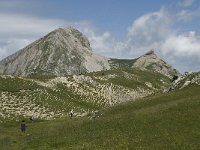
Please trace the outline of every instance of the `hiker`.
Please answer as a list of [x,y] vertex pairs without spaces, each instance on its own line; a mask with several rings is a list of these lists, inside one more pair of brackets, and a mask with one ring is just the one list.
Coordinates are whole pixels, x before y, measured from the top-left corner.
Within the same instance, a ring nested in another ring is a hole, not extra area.
[[70,111],[70,115],[69,113],[71,119],[73,116],[73,111]]
[[26,125],[25,120],[22,120],[21,125],[21,130],[24,134],[25,133],[26,127]]

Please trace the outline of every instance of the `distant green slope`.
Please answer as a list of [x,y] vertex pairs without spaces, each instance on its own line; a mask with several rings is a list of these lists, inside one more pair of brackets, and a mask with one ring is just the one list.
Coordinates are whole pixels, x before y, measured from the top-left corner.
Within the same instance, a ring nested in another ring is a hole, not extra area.
[[128,69],[132,68],[132,67],[134,63],[137,59],[115,59],[113,58],[109,60],[109,63],[111,67],[111,69],[126,69],[124,68]]
[[9,122],[1,124],[0,129],[0,146],[2,150],[13,149],[35,149],[40,150],[53,149],[57,149],[61,150],[70,149],[78,150],[83,149],[92,150],[97,149],[101,150],[114,149],[118,150],[127,149],[156,150],[158,149],[167,150],[178,150],[176,149],[185,150],[195,150],[199,149],[200,143],[199,144],[200,132],[200,98],[200,86],[195,85],[191,85],[183,89],[170,93],[161,94],[145,98],[139,101],[125,103],[108,109],[101,110],[98,115],[101,116],[91,120],[87,117],[70,119],[66,119],[50,121],[36,121],[32,123],[27,122],[28,128],[26,135],[19,133],[19,127],[20,122]]

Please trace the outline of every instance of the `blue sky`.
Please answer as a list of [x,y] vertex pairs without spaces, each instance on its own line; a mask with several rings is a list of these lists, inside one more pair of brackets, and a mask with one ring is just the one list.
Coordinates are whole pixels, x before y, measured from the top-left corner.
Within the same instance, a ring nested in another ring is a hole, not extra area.
[[51,31],[59,27],[75,26],[89,38],[93,50],[97,53],[108,57],[127,58],[134,58],[143,54],[151,49],[155,49],[157,54],[176,68],[182,72],[187,71],[199,71],[200,55],[200,1],[198,0],[124,0],[102,0],[100,1],[90,0],[8,0],[0,0],[0,59],[2,59]]
[[[51,0],[36,0],[32,1],[22,0],[6,0],[4,8],[1,7],[2,11],[9,13],[11,12],[13,13],[24,14],[42,17],[43,18],[53,18],[66,20],[75,22],[82,21],[88,21],[92,23],[96,26],[103,31],[109,31],[119,37],[125,35],[127,27],[132,23],[134,19],[139,17],[147,12],[153,12],[159,10],[163,3],[159,0],[155,3],[149,3],[145,0],[140,0],[136,1],[132,0],[128,0],[124,2],[123,0],[103,0],[99,1],[91,0],[57,0],[59,1]],[[15,3],[10,5],[9,3]]]

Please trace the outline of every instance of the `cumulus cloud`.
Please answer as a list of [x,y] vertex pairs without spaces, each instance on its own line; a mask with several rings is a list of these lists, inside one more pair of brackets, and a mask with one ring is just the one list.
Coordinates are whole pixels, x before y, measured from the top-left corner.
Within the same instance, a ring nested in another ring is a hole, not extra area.
[[2,36],[2,34],[5,36],[21,36],[25,37],[36,36],[46,33],[58,27],[63,25],[67,23],[66,22],[62,20],[54,19],[47,19],[30,16],[26,15],[18,14],[10,14],[0,13],[0,31]]
[[[194,34],[196,33],[191,31],[191,32],[187,33],[189,34],[176,35],[168,37],[164,43],[162,44],[162,48],[166,54],[169,53],[171,54],[172,53],[177,57],[186,57],[184,56],[190,57],[199,53],[200,53],[200,45],[199,41],[200,41],[199,37],[198,37]],[[199,57],[200,59],[200,55],[196,55]]]
[[199,71],[200,69],[199,65],[200,61],[200,39],[198,35],[193,31],[183,34],[175,35],[173,35],[167,38],[166,40],[160,47],[163,54],[166,58],[167,59],[175,66],[181,69],[181,71],[188,70],[194,70]]
[[172,17],[165,9],[166,8],[160,8],[162,9],[158,12],[154,12],[146,14],[135,20],[132,25],[128,28],[127,39],[126,41],[129,41],[125,44],[127,44],[130,52],[134,52],[136,54],[140,55],[146,51],[151,48],[158,48],[158,47],[161,43],[165,41],[166,37],[168,37],[171,33],[171,29],[170,29]]
[[88,38],[91,44],[91,46],[95,52],[104,56],[111,57],[121,58],[126,57],[126,54],[124,53],[125,47],[126,45],[121,41],[117,41],[110,32],[105,32],[101,34],[97,34],[97,32],[95,32],[95,30],[88,29],[86,32],[86,30],[82,30],[85,35],[87,35]]
[[177,16],[176,14],[178,20],[183,21],[189,21],[194,18],[197,17],[199,17],[200,15],[200,8],[199,8],[195,10],[190,11],[192,10],[184,10],[186,9],[181,10],[178,14],[177,12]]

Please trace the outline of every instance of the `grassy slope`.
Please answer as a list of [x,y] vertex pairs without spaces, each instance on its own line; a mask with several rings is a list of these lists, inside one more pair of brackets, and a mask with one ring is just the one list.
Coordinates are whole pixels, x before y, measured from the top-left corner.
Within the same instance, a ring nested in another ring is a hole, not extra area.
[[[94,76],[95,77],[105,77],[111,75],[116,75],[112,78],[109,78],[108,81],[103,81],[107,83],[112,83],[116,85],[120,85],[121,86],[130,88],[135,89],[139,87],[143,88],[147,88],[145,84],[147,82],[153,83],[152,84],[152,86],[161,90],[162,91],[164,90],[160,87],[164,87],[166,88],[168,87],[170,83],[170,79],[167,77],[159,73],[147,70],[131,69],[113,69],[115,70],[111,70],[101,71],[88,74],[95,80]],[[166,83],[164,85],[161,80],[162,80]]]
[[[49,107],[53,110],[69,110],[74,107],[80,107],[88,109],[90,108],[95,109],[97,109],[97,106],[93,106],[92,104],[82,101],[81,100],[80,96],[75,94],[62,85],[58,85],[57,90],[58,88],[58,91],[52,90],[52,89],[41,86],[32,81],[22,79],[17,77],[15,78],[7,78],[5,79],[0,77],[0,92],[7,92],[13,96],[15,96],[21,100],[24,96],[28,96],[29,100],[33,101],[37,104],[41,106],[48,103],[48,107]],[[34,76],[29,79],[32,79],[44,81],[47,81],[54,78],[53,76]],[[19,91],[23,90],[26,92],[21,92]],[[40,92],[36,91],[40,89]]]
[[0,145],[1,149],[39,149],[43,150],[48,149],[113,149],[142,149],[149,150],[162,149],[171,150],[176,149],[194,150],[199,149],[200,145],[199,141],[200,135],[200,115],[199,117],[200,109],[200,92],[199,94],[200,86],[191,86],[175,92],[152,96],[139,101],[119,105],[106,110],[102,110],[103,115],[98,118],[91,120],[86,117],[84,118],[79,118],[49,121],[36,121],[32,123],[27,123],[28,127],[28,130],[26,134],[20,134],[19,127],[20,122],[8,122],[0,125]]
[[115,58],[112,59],[109,61],[111,68],[116,69],[116,68],[121,69],[127,68],[127,69],[132,67],[134,63],[137,59],[113,59]]
[[[75,107],[77,111],[82,111],[82,109],[87,110],[98,110],[104,107],[105,104],[98,104],[92,101],[88,101],[88,99],[92,99],[93,97],[81,95],[74,93],[73,89],[68,87],[64,84],[58,84],[55,90],[39,85],[31,80],[39,80],[44,82],[56,78],[53,76],[33,76],[26,78],[17,78],[19,77],[11,78],[10,77],[4,78],[0,78],[0,93],[5,92],[9,95],[8,99],[16,96],[19,100],[19,101],[25,97],[30,101],[35,104],[36,104],[42,108],[44,106],[55,112],[56,111],[68,112]],[[117,86],[121,86],[130,89],[135,89],[139,87],[146,89],[150,89],[144,84],[147,82],[151,82],[153,87],[157,88],[156,93],[160,90],[162,91],[163,87],[167,87],[169,83],[169,79],[161,74],[149,71],[143,71],[135,69],[133,70],[128,69],[126,70],[112,70],[102,71],[88,74],[85,76],[89,76],[93,78],[93,80],[102,85],[108,85],[112,83]],[[110,75],[114,75],[114,77],[107,80],[99,80],[95,77],[105,78]],[[80,84],[80,86],[88,84],[89,87],[91,87],[90,83],[84,83],[86,82]],[[15,107],[22,107],[20,104]],[[161,80],[161,78],[165,83],[164,85]],[[11,115],[15,118],[17,116]],[[9,104],[6,106],[11,107]],[[125,75],[131,77],[125,77]],[[20,91],[24,90],[24,92]],[[0,118],[1,120],[1,115]]]

